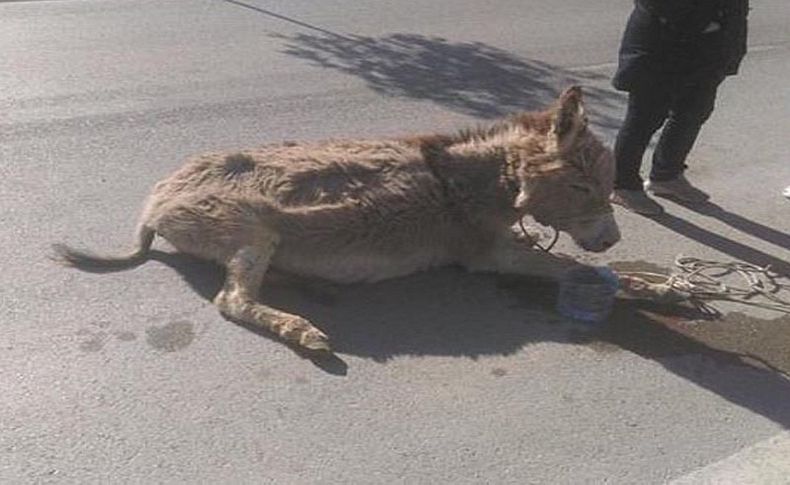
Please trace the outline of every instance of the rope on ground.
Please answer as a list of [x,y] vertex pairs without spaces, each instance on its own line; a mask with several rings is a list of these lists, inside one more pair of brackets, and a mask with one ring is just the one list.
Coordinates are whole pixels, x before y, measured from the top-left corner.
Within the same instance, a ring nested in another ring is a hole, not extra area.
[[[675,267],[680,271],[670,275],[645,272],[617,272],[622,276],[642,279],[654,286],[664,288],[664,294],[671,294],[671,300],[685,299],[701,303],[712,300],[724,300],[773,310],[790,314],[790,298],[779,296],[783,293],[790,293],[790,284],[780,282],[781,276],[771,271],[769,266],[761,267],[753,264],[741,262],[720,262],[690,257],[680,256],[676,257]],[[739,275],[745,283],[742,287],[727,284],[721,280],[731,275]]]

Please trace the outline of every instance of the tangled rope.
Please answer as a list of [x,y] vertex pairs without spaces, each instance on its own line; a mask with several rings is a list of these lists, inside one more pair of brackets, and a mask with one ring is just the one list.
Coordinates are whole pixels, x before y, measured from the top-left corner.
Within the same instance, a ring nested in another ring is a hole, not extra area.
[[[627,288],[634,288],[636,294],[646,288],[634,282],[639,280],[648,283],[659,296],[669,300],[689,300],[700,303],[712,300],[726,300],[773,310],[790,314],[790,300],[777,296],[784,291],[790,291],[790,284],[778,282],[780,275],[772,272],[769,266],[762,267],[745,262],[720,262],[689,257],[678,256],[675,261],[675,266],[681,271],[668,276],[663,274],[646,272],[617,272]],[[722,279],[731,275],[740,275],[745,282],[745,286],[735,286],[724,283]]]

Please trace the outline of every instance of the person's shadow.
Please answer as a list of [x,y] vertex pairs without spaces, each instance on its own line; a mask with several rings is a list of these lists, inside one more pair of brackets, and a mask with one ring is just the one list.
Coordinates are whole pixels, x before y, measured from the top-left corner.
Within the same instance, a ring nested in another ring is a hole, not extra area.
[[[675,232],[702,244],[727,254],[738,260],[744,261],[762,267],[769,266],[771,271],[782,277],[790,277],[790,262],[710,231],[686,220],[666,212],[650,218],[657,223]],[[714,216],[738,229],[745,230],[750,234],[764,239],[770,242],[785,243],[788,236],[778,231],[748,220],[729,212],[722,210],[713,204],[709,204],[701,209],[697,206],[697,210],[710,210],[709,214]]]
[[787,250],[790,250],[790,234],[785,233],[776,229],[745,218],[738,214],[729,211],[710,201],[696,204],[690,204],[677,199],[673,201],[689,210],[714,218],[744,233],[763,240],[770,243]]

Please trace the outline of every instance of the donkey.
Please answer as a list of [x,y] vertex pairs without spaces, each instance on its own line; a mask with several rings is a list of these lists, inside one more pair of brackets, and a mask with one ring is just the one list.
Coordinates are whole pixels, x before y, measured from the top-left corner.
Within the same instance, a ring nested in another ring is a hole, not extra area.
[[329,338],[305,318],[264,305],[256,299],[268,268],[339,282],[369,282],[401,276],[438,266],[457,264],[471,271],[513,273],[555,279],[578,262],[533,249],[531,242],[515,236],[513,225],[529,214],[538,222],[568,233],[582,249],[601,253],[621,238],[608,198],[612,190],[614,165],[610,150],[589,130],[580,87],[566,88],[552,106],[541,112],[525,112],[489,125],[450,134],[371,140],[337,140],[272,144],[237,152],[208,154],[188,159],[180,169],[155,185],[139,220],[136,247],[129,255],[102,257],[57,244],[54,248],[61,263],[82,268],[125,268],[144,262],[156,234],[170,242],[177,250],[224,265],[227,270],[225,284],[213,300],[220,312],[229,318],[269,330],[287,342],[314,351],[330,351]]

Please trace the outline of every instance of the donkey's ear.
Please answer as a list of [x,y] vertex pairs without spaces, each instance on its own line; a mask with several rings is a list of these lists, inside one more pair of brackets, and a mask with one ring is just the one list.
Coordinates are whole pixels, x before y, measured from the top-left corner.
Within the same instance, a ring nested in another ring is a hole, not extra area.
[[552,115],[552,122],[549,136],[559,149],[567,146],[587,125],[587,115],[586,117],[582,96],[582,90],[580,86],[572,86],[564,91],[557,100],[557,104]]

